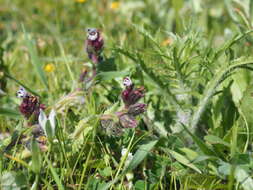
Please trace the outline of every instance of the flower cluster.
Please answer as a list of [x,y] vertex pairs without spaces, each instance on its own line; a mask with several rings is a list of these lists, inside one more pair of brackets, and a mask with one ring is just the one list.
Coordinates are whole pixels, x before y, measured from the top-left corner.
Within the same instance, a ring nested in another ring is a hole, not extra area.
[[110,115],[103,115],[101,119],[101,124],[104,129],[110,134],[119,135],[122,133],[122,129],[127,128],[136,128],[138,124],[136,117],[137,116],[145,112],[146,110],[146,104],[142,103],[138,103],[139,100],[143,97],[144,97],[144,87],[136,88],[135,89],[134,85],[129,77],[125,77],[123,81],[123,86],[124,84],[125,88],[121,94],[121,97],[124,103],[124,109],[120,111]]
[[97,64],[103,61],[102,53],[104,45],[104,41],[102,36],[100,30],[99,30],[95,28],[88,28],[87,31],[87,36],[85,44],[85,49],[89,59],[91,60],[94,65],[93,66],[92,76],[90,77],[88,77],[88,72],[87,68],[84,68],[82,71],[80,75],[79,82],[88,82],[93,79],[96,74],[96,68]]
[[[39,102],[39,98],[28,93],[25,89],[25,88],[21,87],[17,92],[17,97],[22,98],[22,101],[19,107],[19,109],[21,113],[28,121],[28,125],[33,127],[32,128],[32,133],[33,137],[37,142],[39,147],[42,151],[46,151],[47,150],[47,146],[46,145],[47,139],[46,137],[43,129],[39,123],[39,117],[41,110],[45,110],[45,105]],[[30,151],[31,147],[31,136],[22,135],[20,139],[13,139],[5,149],[7,151],[15,145],[15,144],[20,143],[24,144]]]
[[[125,108],[129,108],[129,106],[131,106],[135,107],[136,110],[138,108],[136,107],[140,107],[135,105],[142,97],[144,97],[144,87],[136,88],[134,88],[134,85],[129,77],[125,77],[123,81],[123,85],[126,87],[124,91],[122,92],[121,96],[123,101],[125,105]],[[133,106],[134,104],[135,106]]]
[[86,47],[86,51],[88,55],[89,59],[91,59],[92,62],[96,64],[103,60],[101,54],[103,49],[104,43],[103,39],[99,30],[94,28],[90,28],[88,29],[87,30],[87,34]]
[[30,125],[39,123],[38,122],[38,118],[40,113],[40,109],[44,110],[45,109],[45,105],[40,103],[39,98],[35,96],[28,93],[25,89],[26,88],[21,87],[17,92],[17,96],[20,98],[22,98],[22,102],[19,107],[19,109],[21,113],[30,123],[29,123]]

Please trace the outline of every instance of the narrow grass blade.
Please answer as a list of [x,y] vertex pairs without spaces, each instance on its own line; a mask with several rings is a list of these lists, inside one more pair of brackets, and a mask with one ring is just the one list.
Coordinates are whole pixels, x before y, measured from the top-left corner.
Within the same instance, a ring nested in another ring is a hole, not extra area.
[[172,150],[168,150],[168,153],[173,157],[179,162],[188,167],[189,167],[194,170],[198,172],[199,173],[203,173],[193,164],[184,156],[180,154],[179,153]]
[[34,44],[34,41],[31,39],[29,37],[23,25],[22,26],[23,32],[25,36],[25,42],[29,52],[31,59],[31,61],[38,75],[38,76],[47,89],[48,89],[48,83],[44,72],[41,65],[41,62],[37,54],[37,52],[36,48]]
[[31,168],[33,171],[34,172],[38,175],[40,171],[41,167],[41,161],[42,163],[41,157],[40,150],[37,143],[35,139],[33,139],[32,142],[32,163]]
[[49,161],[47,157],[45,157],[45,159],[48,164],[48,166],[50,170],[57,185],[59,190],[64,190],[64,186],[63,186],[59,177],[52,165],[50,161]]
[[26,89],[28,91],[37,96],[40,96],[38,93],[31,89],[27,86],[18,80],[14,77],[9,74],[6,73],[6,75],[7,77],[15,82]]

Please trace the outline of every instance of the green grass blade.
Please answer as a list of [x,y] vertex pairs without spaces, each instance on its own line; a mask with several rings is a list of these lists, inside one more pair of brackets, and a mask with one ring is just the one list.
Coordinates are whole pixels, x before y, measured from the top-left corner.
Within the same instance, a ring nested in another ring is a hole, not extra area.
[[27,86],[15,78],[9,74],[6,74],[7,77],[15,82],[26,89],[28,91],[37,96],[40,96],[38,93],[31,89]]
[[41,161],[42,163],[41,157],[40,150],[37,143],[35,139],[33,139],[32,142],[32,163],[31,168],[33,171],[34,172],[38,175],[40,171],[41,167]]
[[168,153],[179,162],[188,167],[198,172],[199,173],[203,173],[193,164],[184,156],[180,154],[179,153],[172,150],[167,150]]
[[45,159],[48,164],[48,166],[51,172],[56,183],[59,190],[64,190],[64,186],[63,186],[59,177],[57,173],[53,167],[51,163],[46,156]]
[[28,34],[25,29],[23,25],[22,26],[23,31],[25,38],[25,42],[29,52],[31,58],[31,62],[33,65],[41,81],[48,90],[48,84],[47,79],[44,72],[42,68],[41,62],[37,54],[37,51],[33,40],[29,38]]

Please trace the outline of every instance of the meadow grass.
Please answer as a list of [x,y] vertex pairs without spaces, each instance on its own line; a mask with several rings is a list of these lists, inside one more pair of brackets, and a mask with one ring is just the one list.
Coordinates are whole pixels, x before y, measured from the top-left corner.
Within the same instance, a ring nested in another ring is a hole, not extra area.
[[[253,190],[252,172],[253,166],[252,148],[253,98],[252,66],[253,62],[252,33],[253,3],[249,0],[203,0],[124,0],[117,1],[95,0],[28,1],[22,0],[1,0],[0,13],[0,105],[0,189],[6,190],[39,189],[80,189],[132,189],[139,190],[160,189],[183,190]],[[121,99],[121,93],[125,88],[122,84],[122,79],[129,75],[135,86],[145,86],[145,97],[140,101],[148,105],[145,113],[137,117],[138,123],[137,128],[112,131],[114,126],[102,127],[101,123],[106,116],[114,120],[113,114],[123,109],[124,104]],[[39,97],[39,101],[47,106],[43,113],[44,131],[46,138],[45,147],[38,146],[38,141],[32,136],[32,128],[27,120],[19,112],[20,99],[15,96],[20,86],[24,87],[28,92]],[[79,77],[84,68],[91,74],[92,64],[85,51],[86,29],[90,27],[100,29],[105,42],[103,53],[104,61],[97,66],[97,75],[89,82],[79,83]]]

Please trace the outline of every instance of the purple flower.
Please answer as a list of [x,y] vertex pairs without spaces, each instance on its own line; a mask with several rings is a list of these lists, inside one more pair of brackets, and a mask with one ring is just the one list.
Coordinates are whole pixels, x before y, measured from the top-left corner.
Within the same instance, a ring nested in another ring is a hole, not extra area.
[[143,97],[144,97],[144,92],[145,88],[143,87],[138,88],[134,88],[134,85],[129,77],[125,77],[123,81],[124,86],[126,86],[126,89],[122,92],[121,96],[126,108],[127,108],[131,105],[135,104],[136,103]]
[[141,103],[137,103],[133,105],[130,105],[128,109],[128,114],[133,115],[131,116],[136,116],[145,112],[146,110],[146,104]]
[[101,53],[103,49],[104,43],[104,41],[100,33],[100,31],[94,28],[90,28],[88,29],[87,30],[87,34],[86,47],[86,51],[88,55],[89,59],[91,59],[93,63],[97,63],[96,64],[102,60]]
[[21,113],[26,119],[30,119],[33,114],[33,123],[30,124],[38,123],[38,118],[40,111],[40,109],[45,109],[45,105],[40,103],[38,97],[31,95],[22,87],[18,90],[17,95],[18,97],[22,98],[22,102],[19,107],[19,109]]
[[130,128],[136,128],[138,124],[137,119],[136,121],[136,116],[145,112],[146,110],[147,105],[143,103],[137,103],[144,95],[144,87],[136,88],[135,89],[134,85],[129,77],[125,77],[123,81],[123,85],[125,86],[125,90],[121,93],[121,96],[126,107],[122,110],[117,112],[110,115],[103,115],[101,118],[101,125],[103,129],[105,129],[108,134],[112,134],[112,132],[110,131],[114,131],[113,135],[114,134],[121,134],[123,129]]

